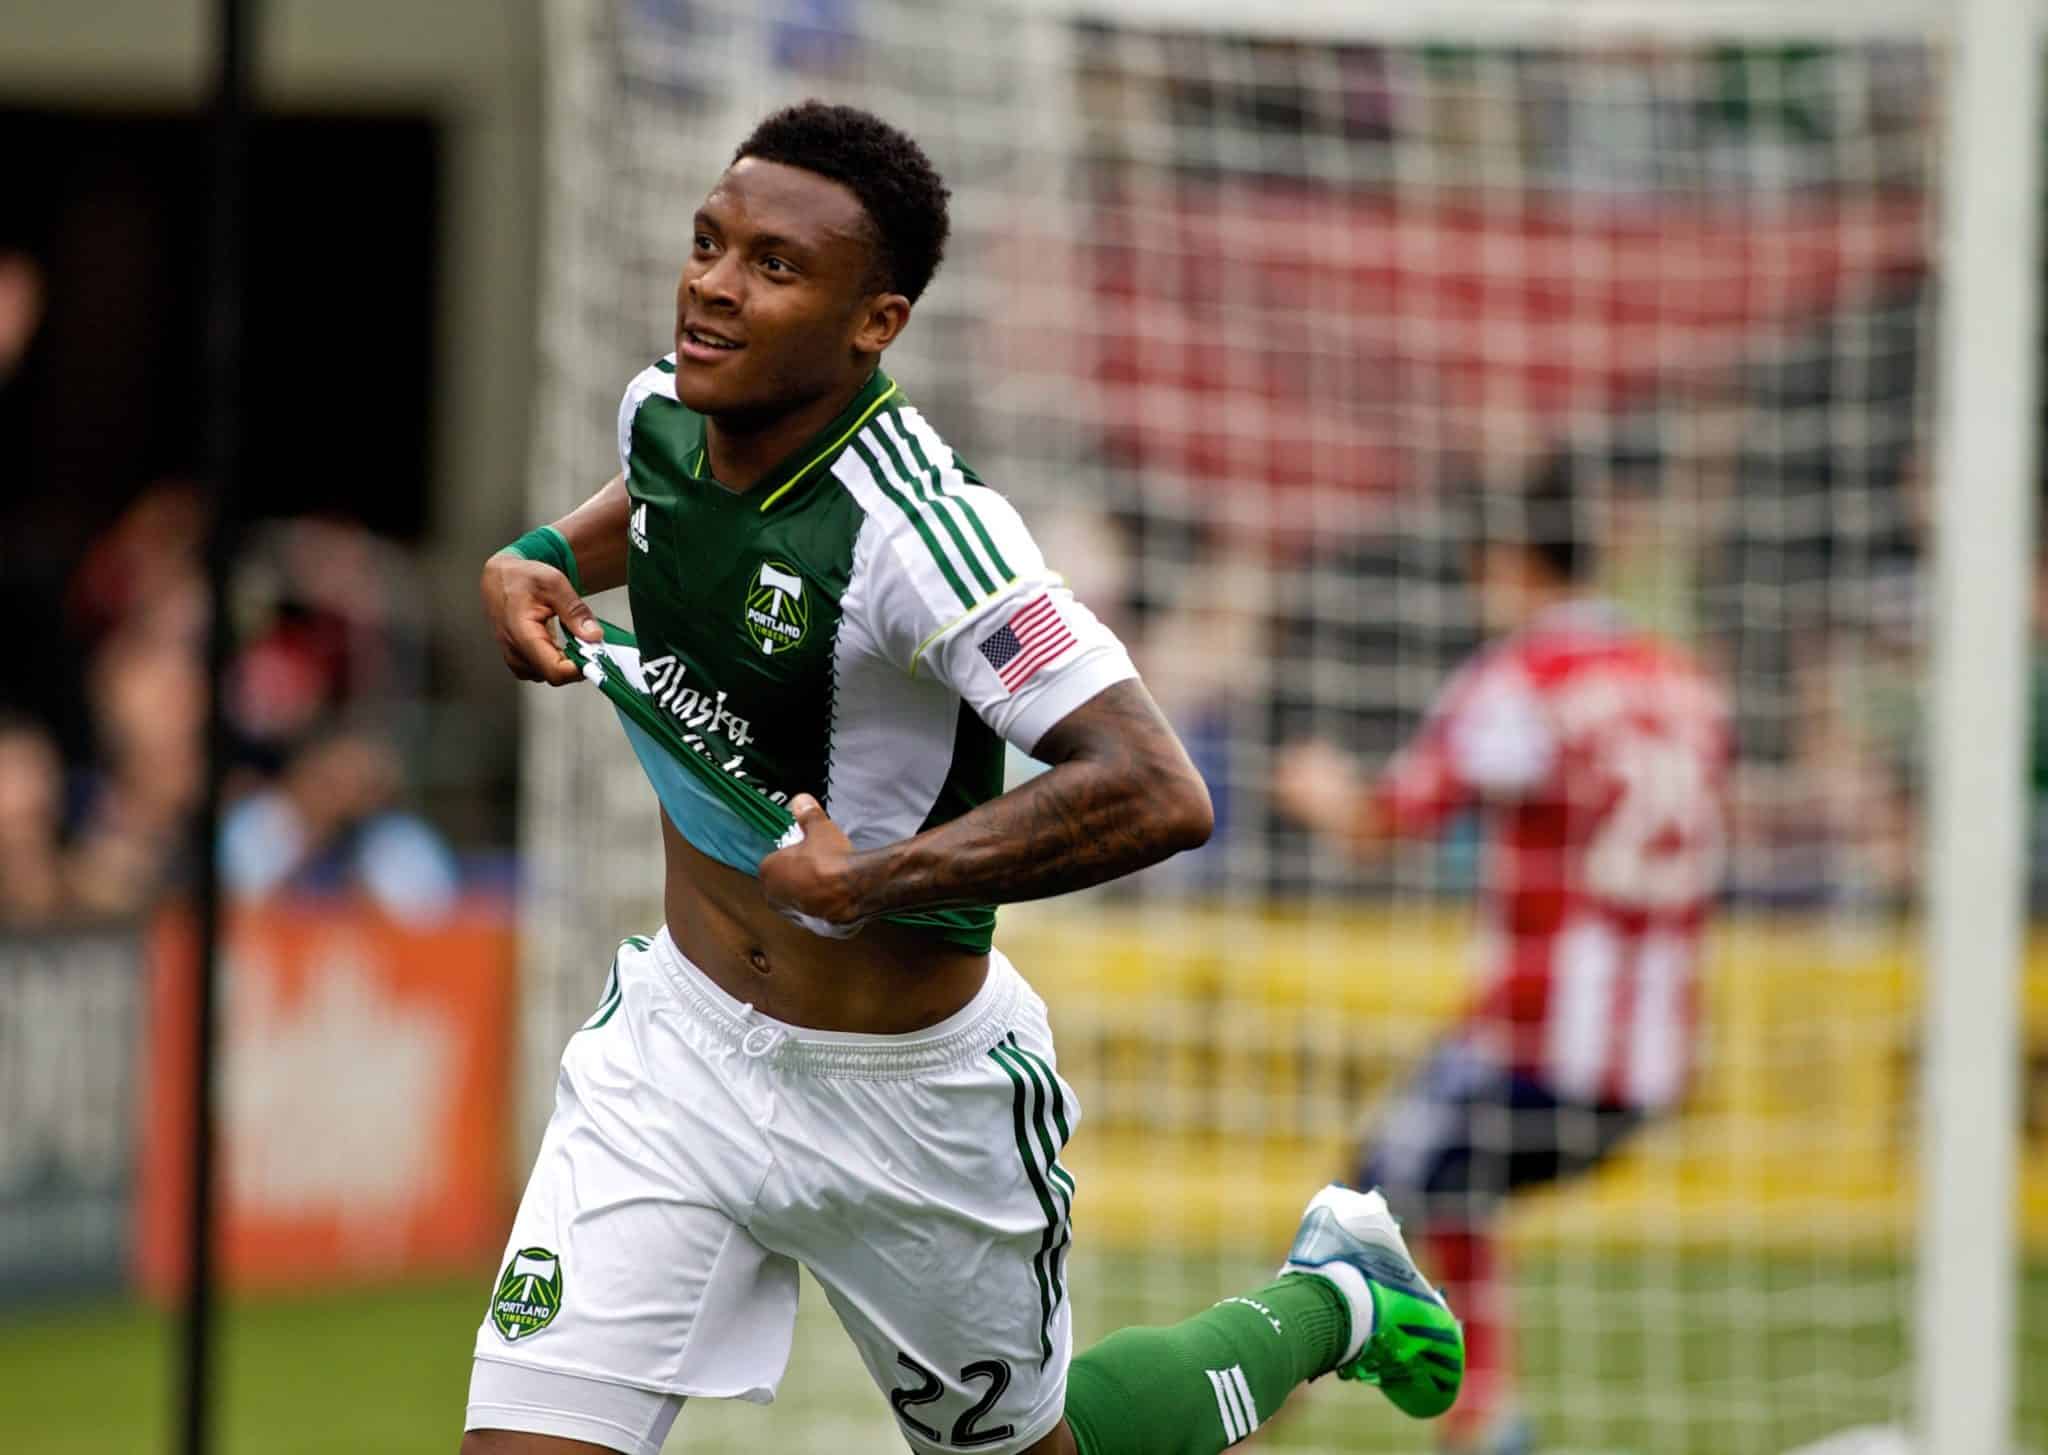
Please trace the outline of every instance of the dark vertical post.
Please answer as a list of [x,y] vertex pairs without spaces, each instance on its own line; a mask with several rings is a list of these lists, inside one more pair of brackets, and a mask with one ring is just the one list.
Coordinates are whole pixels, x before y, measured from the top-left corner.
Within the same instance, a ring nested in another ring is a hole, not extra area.
[[182,1413],[178,1450],[184,1455],[207,1455],[212,1447],[212,1362],[216,1225],[215,1204],[216,1002],[221,959],[222,897],[217,850],[222,788],[228,762],[227,677],[234,650],[229,590],[241,532],[242,406],[247,175],[249,148],[249,30],[254,0],[215,0],[216,71],[211,130],[209,271],[206,318],[206,445],[213,504],[207,561],[211,605],[207,663],[210,698],[205,789],[193,834],[200,934],[193,1016],[188,1281],[182,1336]]

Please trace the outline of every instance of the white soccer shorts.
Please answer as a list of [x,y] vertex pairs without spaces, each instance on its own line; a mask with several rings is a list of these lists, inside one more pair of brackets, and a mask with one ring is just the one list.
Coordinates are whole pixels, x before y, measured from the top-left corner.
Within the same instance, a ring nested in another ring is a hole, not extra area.
[[556,1102],[477,1341],[466,1427],[554,1434],[640,1455],[656,1455],[687,1395],[771,1402],[790,1353],[801,1263],[822,1285],[915,1452],[1006,1455],[1039,1441],[1062,1417],[1072,1331],[1065,1282],[1073,1183],[1056,1159],[1081,1114],[1073,1092],[1058,1076],[1043,1001],[999,952],[977,997],[947,1021],[908,1036],[853,1035],[796,1028],[758,1014],[725,993],[683,957],[665,932],[621,946],[599,1007],[563,1052]]

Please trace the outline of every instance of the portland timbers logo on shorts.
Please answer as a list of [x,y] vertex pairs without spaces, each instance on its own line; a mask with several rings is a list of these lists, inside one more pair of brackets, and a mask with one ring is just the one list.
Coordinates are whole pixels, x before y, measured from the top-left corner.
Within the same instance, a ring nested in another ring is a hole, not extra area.
[[517,1341],[547,1326],[560,1309],[563,1291],[563,1276],[559,1259],[550,1251],[540,1247],[518,1249],[502,1274],[490,1307],[490,1320],[507,1341]]
[[765,656],[786,651],[800,644],[804,638],[808,623],[808,605],[805,598],[803,580],[792,568],[781,562],[767,561],[760,565],[748,590],[745,612],[745,625],[752,639]]

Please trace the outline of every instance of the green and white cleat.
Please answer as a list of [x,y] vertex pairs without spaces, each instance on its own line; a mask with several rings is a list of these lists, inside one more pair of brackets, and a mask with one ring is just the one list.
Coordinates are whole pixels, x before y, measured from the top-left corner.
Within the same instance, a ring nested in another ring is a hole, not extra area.
[[1340,1378],[1376,1384],[1399,1410],[1420,1420],[1441,1416],[1455,1403],[1465,1367],[1462,1328],[1441,1295],[1423,1279],[1380,1192],[1361,1193],[1334,1183],[1320,1191],[1308,1204],[1282,1274],[1317,1275],[1342,1291],[1351,1309],[1352,1340],[1336,1368]]

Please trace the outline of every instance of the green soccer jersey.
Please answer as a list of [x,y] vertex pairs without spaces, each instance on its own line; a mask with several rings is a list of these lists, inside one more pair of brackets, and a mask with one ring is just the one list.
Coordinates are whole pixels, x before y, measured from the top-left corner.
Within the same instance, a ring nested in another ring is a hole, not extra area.
[[[636,640],[611,649],[628,683],[607,686],[671,821],[699,849],[750,874],[772,843],[761,828],[796,793],[815,795],[858,848],[877,848],[952,819],[1001,792],[1005,740],[1029,753],[1048,728],[1109,685],[1136,675],[1120,642],[1052,575],[1014,508],[963,464],[879,369],[843,413],[753,489],[734,494],[708,475],[703,419],[676,400],[672,357],[644,370],[628,388],[619,416],[619,444],[630,501],[628,587]],[[893,918],[970,949],[988,949],[995,910],[984,906],[907,913]]]

